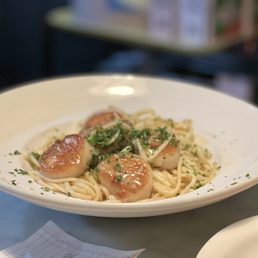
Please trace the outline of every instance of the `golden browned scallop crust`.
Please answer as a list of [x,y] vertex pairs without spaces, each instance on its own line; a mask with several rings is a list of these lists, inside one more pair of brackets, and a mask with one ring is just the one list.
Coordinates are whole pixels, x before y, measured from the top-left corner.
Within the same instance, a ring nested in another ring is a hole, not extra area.
[[46,177],[55,179],[59,178],[76,177],[80,176],[86,169],[91,158],[91,150],[89,145],[81,136],[76,134],[66,136],[63,140],[58,140],[47,149],[41,156],[39,161],[40,165],[39,170],[42,175]]
[[101,162],[97,167],[98,171],[98,176],[100,183],[106,187],[113,195],[123,202],[132,202],[147,198],[149,198],[152,190],[153,181],[151,168],[149,164],[143,160],[140,156],[131,154],[125,155],[120,155],[114,154],[107,159]]

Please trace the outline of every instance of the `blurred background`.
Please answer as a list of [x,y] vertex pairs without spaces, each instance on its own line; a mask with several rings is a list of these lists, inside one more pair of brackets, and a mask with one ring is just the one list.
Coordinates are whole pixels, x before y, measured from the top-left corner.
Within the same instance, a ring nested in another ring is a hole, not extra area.
[[42,1],[28,0],[24,1],[16,0],[0,0],[0,89],[4,89],[18,84],[51,77],[77,74],[106,73],[131,73],[145,75],[149,75],[200,83],[253,103],[258,104],[258,56],[256,35],[258,30],[258,0],[104,0],[46,0]]

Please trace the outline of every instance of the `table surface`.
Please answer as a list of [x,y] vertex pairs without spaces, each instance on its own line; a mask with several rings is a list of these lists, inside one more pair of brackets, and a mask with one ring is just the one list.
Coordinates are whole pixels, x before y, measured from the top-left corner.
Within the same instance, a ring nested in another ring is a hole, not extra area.
[[50,11],[46,16],[46,24],[52,28],[78,34],[82,36],[97,38],[104,40],[113,41],[117,43],[123,43],[135,47],[141,47],[145,49],[177,53],[186,55],[207,54],[223,50],[245,41],[249,40],[249,36],[242,36],[225,39],[214,42],[210,42],[205,45],[193,47],[189,45],[182,45],[182,43],[178,42],[174,39],[168,40],[161,40],[153,37],[143,25],[137,25],[137,21],[132,23],[132,19],[122,18],[124,17],[118,14],[116,18],[114,14],[111,19],[104,22],[78,21],[74,16],[71,7],[60,7]]
[[105,218],[82,216],[52,210],[34,205],[4,193],[0,193],[0,249],[6,248],[25,239],[31,235],[48,221],[51,220],[59,226],[66,232],[80,240],[98,245],[102,245],[124,250],[132,250],[146,247],[146,251],[139,258],[171,258],[172,256],[176,258],[190,258],[195,257],[203,245],[216,233],[223,228],[235,222],[258,214],[258,206],[256,200],[258,193],[258,185],[252,188],[225,200],[208,206],[192,210],[174,214],[154,217],[122,219],[114,218]]

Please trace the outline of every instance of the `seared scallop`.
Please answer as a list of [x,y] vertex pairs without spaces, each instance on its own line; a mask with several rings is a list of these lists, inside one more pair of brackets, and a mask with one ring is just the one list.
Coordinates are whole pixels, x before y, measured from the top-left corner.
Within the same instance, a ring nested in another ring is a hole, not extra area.
[[85,125],[86,128],[99,126],[104,125],[115,120],[120,120],[121,116],[122,117],[121,113],[120,113],[116,111],[110,111],[109,110],[105,111],[96,113],[91,116],[86,120]]
[[71,177],[77,177],[81,175],[87,168],[92,156],[91,152],[91,148],[89,144],[83,139],[83,137],[77,134],[75,134],[66,136],[63,140],[58,140],[47,149],[41,156],[39,162],[40,166],[39,171],[42,175],[49,178],[56,179]]
[[119,123],[120,122],[127,125],[127,126],[131,126],[129,121],[124,113],[116,110],[108,109],[107,110],[99,112],[96,113],[92,115],[86,120],[83,128],[81,132],[80,133],[83,137],[87,137],[96,127],[102,127],[112,123],[112,122],[116,123],[115,122]]
[[147,161],[153,166],[162,169],[172,169],[176,168],[179,161],[180,155],[180,150],[175,135],[167,130],[166,128],[158,128],[154,129],[143,129],[137,133],[137,138],[134,142],[137,149],[141,157]]
[[100,183],[106,187],[113,195],[123,202],[132,202],[144,199],[150,197],[153,183],[152,172],[150,165],[139,156],[134,154],[122,155],[114,154],[107,159],[99,163],[97,168],[98,172],[98,176]]
[[156,167],[158,167],[162,169],[173,169],[177,167],[179,161],[180,155],[180,151],[178,146],[173,146],[172,144],[168,144],[165,148],[161,150],[155,158],[151,160],[151,164]]

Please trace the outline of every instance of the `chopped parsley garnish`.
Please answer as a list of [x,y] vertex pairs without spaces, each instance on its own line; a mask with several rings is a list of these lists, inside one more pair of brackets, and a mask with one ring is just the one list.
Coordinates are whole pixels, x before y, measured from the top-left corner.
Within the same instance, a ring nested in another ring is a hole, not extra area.
[[12,153],[10,152],[9,154],[10,156],[15,155],[21,155],[21,152],[17,150],[16,150]]
[[95,146],[104,147],[110,145],[110,142],[113,143],[112,139],[118,134],[127,129],[122,128],[121,124],[119,123],[114,126],[110,128],[103,128],[101,127],[97,128],[95,132],[94,133],[87,137],[87,140],[91,145]]
[[18,169],[18,170],[17,174],[26,175],[28,175],[28,172],[22,169]]
[[123,178],[124,177],[120,174],[118,175],[116,175],[115,178],[115,182],[120,183],[122,182]]
[[157,128],[156,130],[155,128],[156,138],[162,142],[166,141],[167,140],[168,140],[171,135],[169,132],[167,132],[166,128]]
[[119,163],[115,163],[114,168],[116,171],[121,172],[122,169],[120,164]]
[[[165,141],[169,140],[171,136],[170,144],[174,146],[177,146],[178,142],[175,137],[176,136],[172,134],[167,131],[166,127],[160,127],[155,129],[145,128],[141,130],[132,129],[131,134],[132,139],[139,139],[140,142],[143,147],[150,147],[149,145],[151,145],[151,142],[157,142],[160,144],[161,144]],[[155,148],[153,145],[152,147]]]
[[177,147],[179,143],[179,140],[177,140],[174,134],[173,134],[170,140],[170,145],[175,146],[173,147]]
[[7,173],[14,175],[15,176],[17,175],[15,174],[28,175],[28,172],[22,169],[19,169],[15,168],[14,171],[11,171]]
[[177,146],[178,142],[175,137],[175,135],[169,132],[166,127],[159,127],[155,129],[145,128],[140,130],[132,128],[126,128],[122,123],[118,123],[109,128],[102,127],[96,127],[94,131],[90,135],[85,138],[87,142],[94,147],[94,151],[90,166],[90,169],[95,169],[100,162],[108,158],[110,155],[115,154],[122,155],[131,153],[135,153],[135,149],[134,142],[137,138],[143,148],[148,148],[152,151],[158,148],[163,142],[168,141],[173,146]]
[[17,185],[16,182],[16,180],[11,180],[11,182],[13,185]]
[[36,152],[31,152],[31,154],[38,162],[40,158],[40,156],[41,155]]
[[130,133],[132,138],[132,139],[143,138],[149,137],[151,135],[150,133],[150,129],[147,128],[142,130],[132,129]]
[[199,181],[197,181],[195,187],[195,189],[197,189],[203,186],[203,184]]
[[91,170],[97,167],[98,163],[106,159],[111,155],[109,154],[93,154],[92,157],[91,162],[89,166]]
[[146,147],[147,147],[149,143],[149,139],[151,136],[151,129],[147,128],[140,130],[135,129],[131,130],[131,135],[132,139],[139,139],[141,144]]
[[130,130],[124,127],[121,123],[118,123],[112,127],[106,128],[100,127],[96,128],[94,132],[86,138],[86,139],[90,145],[91,144],[99,153],[107,153],[111,154],[116,153],[122,150],[127,146],[131,145],[132,144],[131,140]]

